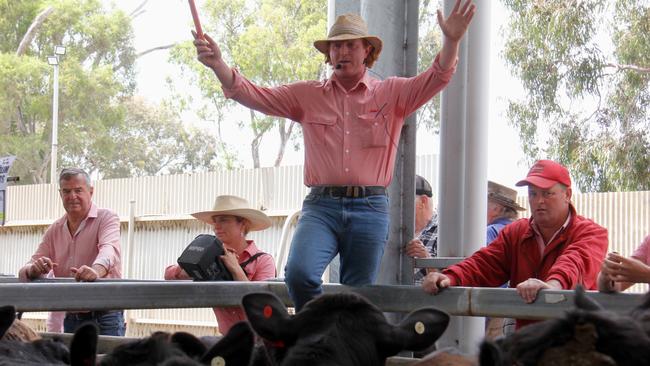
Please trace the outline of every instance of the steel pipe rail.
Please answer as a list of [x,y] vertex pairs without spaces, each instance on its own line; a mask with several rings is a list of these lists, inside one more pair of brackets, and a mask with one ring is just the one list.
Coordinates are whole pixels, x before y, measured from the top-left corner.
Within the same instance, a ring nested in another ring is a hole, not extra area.
[[[56,278],[38,278],[30,281],[32,283],[73,283],[78,282],[72,277],[58,277]],[[99,278],[94,281],[99,282],[104,282],[108,283],[123,282],[148,283],[153,282],[165,282],[165,280],[150,280],[128,279],[104,278]],[[25,283],[25,282],[16,277],[0,277],[0,284],[7,283]],[[186,282],[192,282],[190,279]]]
[[[0,284],[0,305],[13,305],[20,311],[66,311],[129,309],[188,308],[239,305],[243,294],[263,291],[275,293],[288,307],[292,305],[283,282],[199,282],[183,281],[135,282],[64,283],[10,283]],[[323,286],[326,293],[334,293],[352,291],[363,295],[385,312],[408,312],[421,307],[432,306],[454,315],[469,316],[512,317],[526,319],[541,319],[558,317],[573,307],[575,292],[567,290],[542,290],[534,304],[526,304],[513,289],[457,287],[448,288],[434,296],[423,292],[421,288],[413,286],[395,286],[379,285],[354,288],[335,284],[327,284]],[[607,309],[623,314],[641,304],[644,298],[643,294],[608,294],[589,292],[589,296],[599,302]]]

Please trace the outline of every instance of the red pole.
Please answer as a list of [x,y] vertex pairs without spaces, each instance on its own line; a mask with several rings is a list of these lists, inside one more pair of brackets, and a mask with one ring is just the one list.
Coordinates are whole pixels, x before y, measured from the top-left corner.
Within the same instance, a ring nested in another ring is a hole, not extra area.
[[198,14],[194,1],[195,0],[188,0],[193,19],[195,26],[197,35],[199,38],[203,38],[203,34]]

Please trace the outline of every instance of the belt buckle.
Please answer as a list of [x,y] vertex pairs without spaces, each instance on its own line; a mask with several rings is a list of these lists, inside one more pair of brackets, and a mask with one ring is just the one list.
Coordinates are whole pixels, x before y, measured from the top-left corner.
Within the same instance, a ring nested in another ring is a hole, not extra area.
[[355,198],[364,197],[365,195],[365,187],[361,186],[347,186],[345,196],[349,198]]

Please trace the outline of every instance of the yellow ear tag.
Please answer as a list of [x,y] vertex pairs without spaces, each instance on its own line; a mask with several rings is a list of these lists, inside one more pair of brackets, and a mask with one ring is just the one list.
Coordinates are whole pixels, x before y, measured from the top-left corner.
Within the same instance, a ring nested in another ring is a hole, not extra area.
[[216,357],[214,357],[211,361],[211,366],[224,366],[226,365],[226,361],[222,357],[218,356]]
[[421,335],[422,334],[425,332],[425,325],[421,322],[419,321],[415,323],[414,328],[416,333]]

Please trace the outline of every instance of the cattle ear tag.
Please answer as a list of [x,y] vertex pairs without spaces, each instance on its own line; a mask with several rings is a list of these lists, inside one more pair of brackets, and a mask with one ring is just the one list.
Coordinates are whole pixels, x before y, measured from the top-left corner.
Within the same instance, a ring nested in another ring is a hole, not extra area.
[[225,366],[226,364],[226,363],[225,359],[219,356],[212,358],[210,365],[213,366]]
[[421,335],[422,334],[425,332],[425,324],[419,321],[415,323],[414,328],[414,329],[416,333]]
[[271,306],[270,305],[266,305],[265,307],[264,305],[263,314],[264,318],[268,319],[271,318],[272,314],[273,314],[273,310]]

